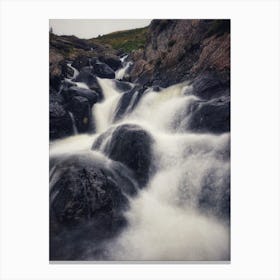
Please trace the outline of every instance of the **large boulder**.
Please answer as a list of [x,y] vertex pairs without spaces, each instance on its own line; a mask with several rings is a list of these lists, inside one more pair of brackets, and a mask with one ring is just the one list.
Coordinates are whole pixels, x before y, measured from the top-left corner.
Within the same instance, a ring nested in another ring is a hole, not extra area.
[[62,95],[65,101],[65,106],[73,115],[74,121],[78,132],[83,133],[90,132],[94,132],[94,126],[93,122],[91,109],[94,103],[101,100],[101,96],[94,91],[93,90],[81,88],[75,86],[69,88],[62,91]]
[[195,132],[204,133],[209,133],[207,132],[218,134],[230,131],[230,96],[213,99],[209,101],[197,101],[192,105],[188,123],[187,128]]
[[209,214],[211,213],[217,217],[225,220],[229,222],[230,218],[230,177],[229,170],[222,177],[219,169],[211,168],[203,179],[202,182],[202,187],[198,195],[198,207],[203,211]]
[[73,124],[71,118],[69,114],[62,105],[57,102],[51,102],[49,106],[49,111],[50,125],[49,130],[50,128],[50,139],[53,140],[58,138],[62,138],[73,134]]
[[105,54],[99,57],[99,60],[104,63],[111,67],[111,68],[115,71],[120,68],[122,64],[120,59],[117,55],[111,54],[106,54],[105,52]]
[[77,96],[85,98],[89,102],[90,106],[99,101],[101,98],[100,94],[99,94],[92,90],[78,87],[77,86],[73,86],[61,92],[66,101],[70,101],[73,97]]
[[193,88],[193,94],[199,97],[200,98],[208,100],[214,98],[224,96],[229,96],[229,91],[230,85],[229,78],[228,74],[224,73],[212,72],[208,72],[202,74],[195,78],[192,84]]
[[83,67],[78,75],[75,80],[77,82],[82,82],[87,84],[89,88],[99,93],[101,93],[102,92],[97,80],[96,76],[93,73],[93,68],[91,67]]
[[85,97],[79,96],[74,96],[69,103],[68,102],[67,109],[71,112],[72,112],[77,130],[77,131],[81,133],[92,132],[94,131],[94,127],[92,121],[91,105],[90,105],[89,101]]
[[115,73],[113,69],[109,66],[107,64],[98,62],[93,65],[93,73],[97,76],[101,78],[115,79]]
[[115,161],[120,162],[124,164],[133,171],[138,182],[140,187],[144,187],[148,181],[151,173],[153,172],[152,153],[153,138],[149,133],[139,126],[130,124],[124,124],[111,129],[98,137],[94,143],[92,149],[97,150],[101,149],[108,157]]
[[90,58],[87,56],[79,55],[81,56],[79,56],[73,61],[72,65],[75,69],[76,68],[79,72],[83,67],[90,66]]
[[83,155],[64,156],[52,159],[50,183],[50,260],[69,260],[96,259],[102,252],[101,244],[103,240],[116,236],[127,223],[122,212],[128,208],[128,200],[127,195],[132,195],[136,193],[136,186],[131,173],[126,167],[119,163],[112,162],[98,154],[87,153]]

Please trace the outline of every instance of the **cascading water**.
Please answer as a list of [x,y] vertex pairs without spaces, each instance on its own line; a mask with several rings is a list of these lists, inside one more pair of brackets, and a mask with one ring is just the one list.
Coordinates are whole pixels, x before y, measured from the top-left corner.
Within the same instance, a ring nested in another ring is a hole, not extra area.
[[73,131],[74,135],[78,134],[78,132],[75,121],[73,114],[70,112],[69,113],[70,117],[72,121],[73,129]]
[[[137,196],[129,198],[130,208],[124,213],[129,225],[117,237],[106,244],[106,259],[111,260],[175,260],[210,261],[229,260],[230,248],[229,219],[221,216],[219,206],[224,194],[228,191],[229,181],[230,164],[228,155],[230,139],[229,132],[219,135],[194,133],[188,130],[188,120],[192,113],[189,108],[200,99],[192,94],[192,86],[187,83],[180,83],[156,92],[151,89],[147,89],[136,106],[132,109],[138,94],[137,90],[127,106],[130,110],[117,122],[113,122],[117,107],[123,93],[118,90],[113,79],[98,79],[104,98],[101,103],[97,103],[91,108],[96,128],[96,133],[91,135],[77,135],[52,143],[50,150],[51,156],[62,154],[92,153],[91,146],[101,133],[125,124],[137,125],[141,127],[151,135],[154,141],[152,145],[152,159],[155,170],[145,187],[140,190]],[[112,133],[107,133],[98,151],[105,154],[105,146],[110,144]],[[122,79],[129,65],[123,58],[124,67],[116,72],[116,79]],[[204,211],[205,200],[210,201],[211,207]],[[70,65],[74,72],[73,79],[77,74],[77,70]],[[212,194],[206,192],[210,189],[214,190]],[[89,246],[88,259],[91,259]]]
[[122,56],[121,61],[124,66],[118,70],[116,72],[116,79],[120,80],[123,79],[129,68],[132,64],[132,62],[130,61],[126,62],[126,60],[128,56],[129,55],[127,55],[123,57]]
[[110,124],[112,123],[115,109],[121,96],[121,93],[117,91],[116,87],[115,89],[114,81],[110,79],[103,79],[97,78],[98,82],[101,87],[104,97],[104,101],[95,105],[92,109],[94,121],[95,121],[96,131],[99,132],[103,132],[107,129],[108,129]]
[[71,79],[65,78],[65,80],[72,83],[78,87],[81,88],[85,89],[89,89],[88,85],[86,83],[80,82],[76,82],[75,80],[78,75],[79,75],[79,71],[75,68],[73,67],[71,63],[68,63],[67,65],[69,68],[73,70],[73,77],[72,75]]

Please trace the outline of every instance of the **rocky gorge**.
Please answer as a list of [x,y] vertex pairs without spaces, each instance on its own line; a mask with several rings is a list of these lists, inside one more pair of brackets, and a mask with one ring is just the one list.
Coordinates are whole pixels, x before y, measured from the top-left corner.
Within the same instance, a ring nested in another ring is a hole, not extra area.
[[50,153],[50,260],[161,261],[224,261],[230,258],[230,20],[153,20],[145,32],[145,45],[129,52],[95,40],[80,39],[74,36],[60,36],[50,33],[50,85],[49,89]]

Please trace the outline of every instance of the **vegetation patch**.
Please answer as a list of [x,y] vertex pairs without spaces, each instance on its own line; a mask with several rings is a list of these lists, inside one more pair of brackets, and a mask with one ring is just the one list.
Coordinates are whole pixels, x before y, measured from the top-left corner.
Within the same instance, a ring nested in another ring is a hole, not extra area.
[[143,27],[145,28],[140,28],[129,30],[123,31],[119,31],[108,34],[91,39],[88,41],[94,42],[98,42],[102,44],[107,44],[111,45],[114,49],[121,50],[126,52],[130,52],[134,50],[143,49],[145,45],[146,41],[146,36],[148,28],[149,27]]

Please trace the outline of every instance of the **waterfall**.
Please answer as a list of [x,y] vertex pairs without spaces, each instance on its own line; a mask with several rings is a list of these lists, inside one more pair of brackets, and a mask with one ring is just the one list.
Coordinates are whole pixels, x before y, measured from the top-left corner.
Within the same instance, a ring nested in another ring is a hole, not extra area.
[[77,129],[75,120],[73,115],[69,110],[69,114],[72,121],[73,131],[74,135],[78,134],[78,130]]
[[78,87],[86,89],[89,89],[88,85],[86,83],[80,82],[76,82],[74,81],[77,76],[79,75],[79,71],[75,68],[73,67],[71,63],[69,63],[66,65],[74,71],[73,74],[72,78],[70,79],[65,78],[65,80],[71,81],[72,83]]
[[78,76],[79,72],[76,68],[73,67],[71,63],[68,63],[67,66],[73,70],[73,75],[71,79],[72,80],[73,80]]
[[[158,91],[149,88],[139,97],[139,91],[135,91],[126,108],[126,113],[123,118],[114,123],[115,112],[123,94],[115,85],[115,80],[96,78],[103,94],[103,101],[93,105],[92,114],[96,129],[96,133],[92,135],[77,135],[57,141],[51,144],[50,155],[73,154],[84,152],[89,153],[92,145],[101,134],[124,124],[138,125],[150,134],[153,139],[152,150],[152,160],[155,167],[155,171],[144,188],[140,190],[137,196],[129,198],[130,206],[125,213],[128,225],[120,235],[106,244],[107,259],[112,260],[178,260],[209,261],[230,260],[230,228],[228,220],[219,217],[215,211],[229,185],[230,169],[230,161],[227,155],[230,143],[230,133],[216,135],[209,133],[195,133],[189,130],[189,121],[192,114],[191,108],[195,102],[201,101],[197,96],[193,95],[193,88],[188,82],[180,83]],[[201,210],[202,199],[201,194],[212,189],[214,193],[210,199],[213,206],[211,211],[205,211]],[[116,79],[122,79],[131,63],[125,61],[127,57],[122,58],[123,67],[116,72]],[[112,132],[105,135],[99,150],[107,158],[104,147],[110,144]],[[74,134],[78,134],[73,115],[69,112],[73,125]],[[70,68],[74,70],[73,80],[79,72],[69,64]],[[87,86],[82,83],[75,83],[79,87]],[[140,100],[136,103],[138,96]]]
[[115,88],[115,85],[113,80],[109,79],[105,79],[97,78],[98,82],[102,90],[104,97],[104,98],[103,102],[95,104],[92,109],[93,114],[93,118],[95,122],[96,130],[98,132],[102,132],[106,130],[109,126],[112,123],[115,110],[116,107],[121,96],[120,92]]
[[121,58],[122,65],[122,69],[121,67],[118,71],[117,69],[115,76],[116,74],[116,79],[120,80],[123,79],[123,78],[127,72],[129,67],[133,64],[132,63],[131,61],[126,62],[125,60],[127,59],[128,55],[127,55]]

